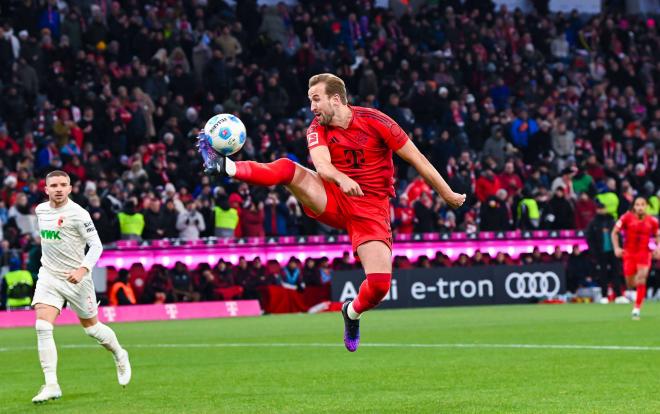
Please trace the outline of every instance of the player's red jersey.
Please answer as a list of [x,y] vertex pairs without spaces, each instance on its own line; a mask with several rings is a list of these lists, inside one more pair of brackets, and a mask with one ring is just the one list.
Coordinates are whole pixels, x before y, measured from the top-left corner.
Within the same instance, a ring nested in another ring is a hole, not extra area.
[[624,233],[624,251],[638,253],[649,252],[649,241],[658,231],[658,221],[654,217],[647,215],[641,220],[633,212],[626,212],[619,220],[615,226]]
[[380,197],[391,197],[395,195],[393,184],[393,165],[392,152],[401,148],[408,141],[408,136],[390,117],[375,109],[351,106],[352,117],[347,128],[328,126],[321,126],[315,117],[307,132],[307,142],[310,150],[319,146],[328,146],[333,166],[357,182],[365,194]]

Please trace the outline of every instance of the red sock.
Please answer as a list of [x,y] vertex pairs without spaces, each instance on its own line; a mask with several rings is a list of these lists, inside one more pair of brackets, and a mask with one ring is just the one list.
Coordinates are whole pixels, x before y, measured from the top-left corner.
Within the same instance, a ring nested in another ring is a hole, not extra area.
[[608,301],[611,302],[615,300],[616,296],[614,289],[611,283],[608,286]]
[[645,297],[647,289],[646,284],[639,284],[636,289],[636,293],[635,308],[640,309]]
[[362,313],[373,308],[379,304],[389,291],[391,280],[391,274],[387,273],[373,273],[367,275],[360,287],[358,297],[353,302],[353,309],[358,313]]
[[236,173],[233,177],[249,184],[264,186],[269,186],[281,184],[286,185],[290,183],[293,179],[296,167],[294,162],[286,158],[282,158],[270,163],[260,163],[252,161],[236,161]]

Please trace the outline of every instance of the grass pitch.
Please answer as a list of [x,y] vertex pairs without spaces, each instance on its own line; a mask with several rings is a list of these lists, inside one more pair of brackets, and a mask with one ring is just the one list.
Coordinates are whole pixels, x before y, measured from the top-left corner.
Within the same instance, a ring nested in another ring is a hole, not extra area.
[[256,318],[112,324],[122,344],[129,350],[133,369],[133,382],[124,390],[117,383],[112,357],[77,327],[56,327],[55,336],[59,353],[59,380],[64,394],[63,399],[34,407],[30,401],[43,381],[36,351],[36,337],[33,329],[0,330],[0,413],[9,413],[339,413],[565,413],[660,413],[660,304],[647,303],[640,321],[630,321],[630,305],[541,305],[377,311],[365,315],[362,324],[362,347],[353,355],[342,346],[342,324],[340,314],[266,316]]

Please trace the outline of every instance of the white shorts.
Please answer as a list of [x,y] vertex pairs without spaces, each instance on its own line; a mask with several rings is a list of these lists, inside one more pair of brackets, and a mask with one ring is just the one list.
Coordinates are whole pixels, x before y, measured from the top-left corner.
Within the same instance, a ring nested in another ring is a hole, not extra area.
[[61,311],[65,300],[69,303],[70,308],[76,313],[79,318],[88,319],[95,317],[98,312],[97,302],[93,283],[91,275],[86,275],[80,283],[74,284],[67,281],[47,274],[42,267],[40,271],[32,303],[32,306],[41,303],[55,307]]

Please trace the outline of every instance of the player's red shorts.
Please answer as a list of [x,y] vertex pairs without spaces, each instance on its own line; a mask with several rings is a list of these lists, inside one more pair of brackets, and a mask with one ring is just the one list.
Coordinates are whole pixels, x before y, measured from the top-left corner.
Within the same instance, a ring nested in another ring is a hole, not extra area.
[[388,197],[382,198],[370,196],[354,197],[345,195],[336,184],[330,183],[323,180],[324,186],[327,198],[326,210],[319,216],[306,207],[302,207],[308,216],[332,227],[346,230],[351,240],[353,250],[356,254],[359,245],[369,241],[382,241],[392,250],[392,236],[390,218],[390,202]]
[[628,252],[624,251],[622,259],[623,259],[623,269],[625,277],[630,277],[634,276],[637,272],[638,267],[645,267],[649,268],[651,264],[651,252],[647,251],[637,252]]

